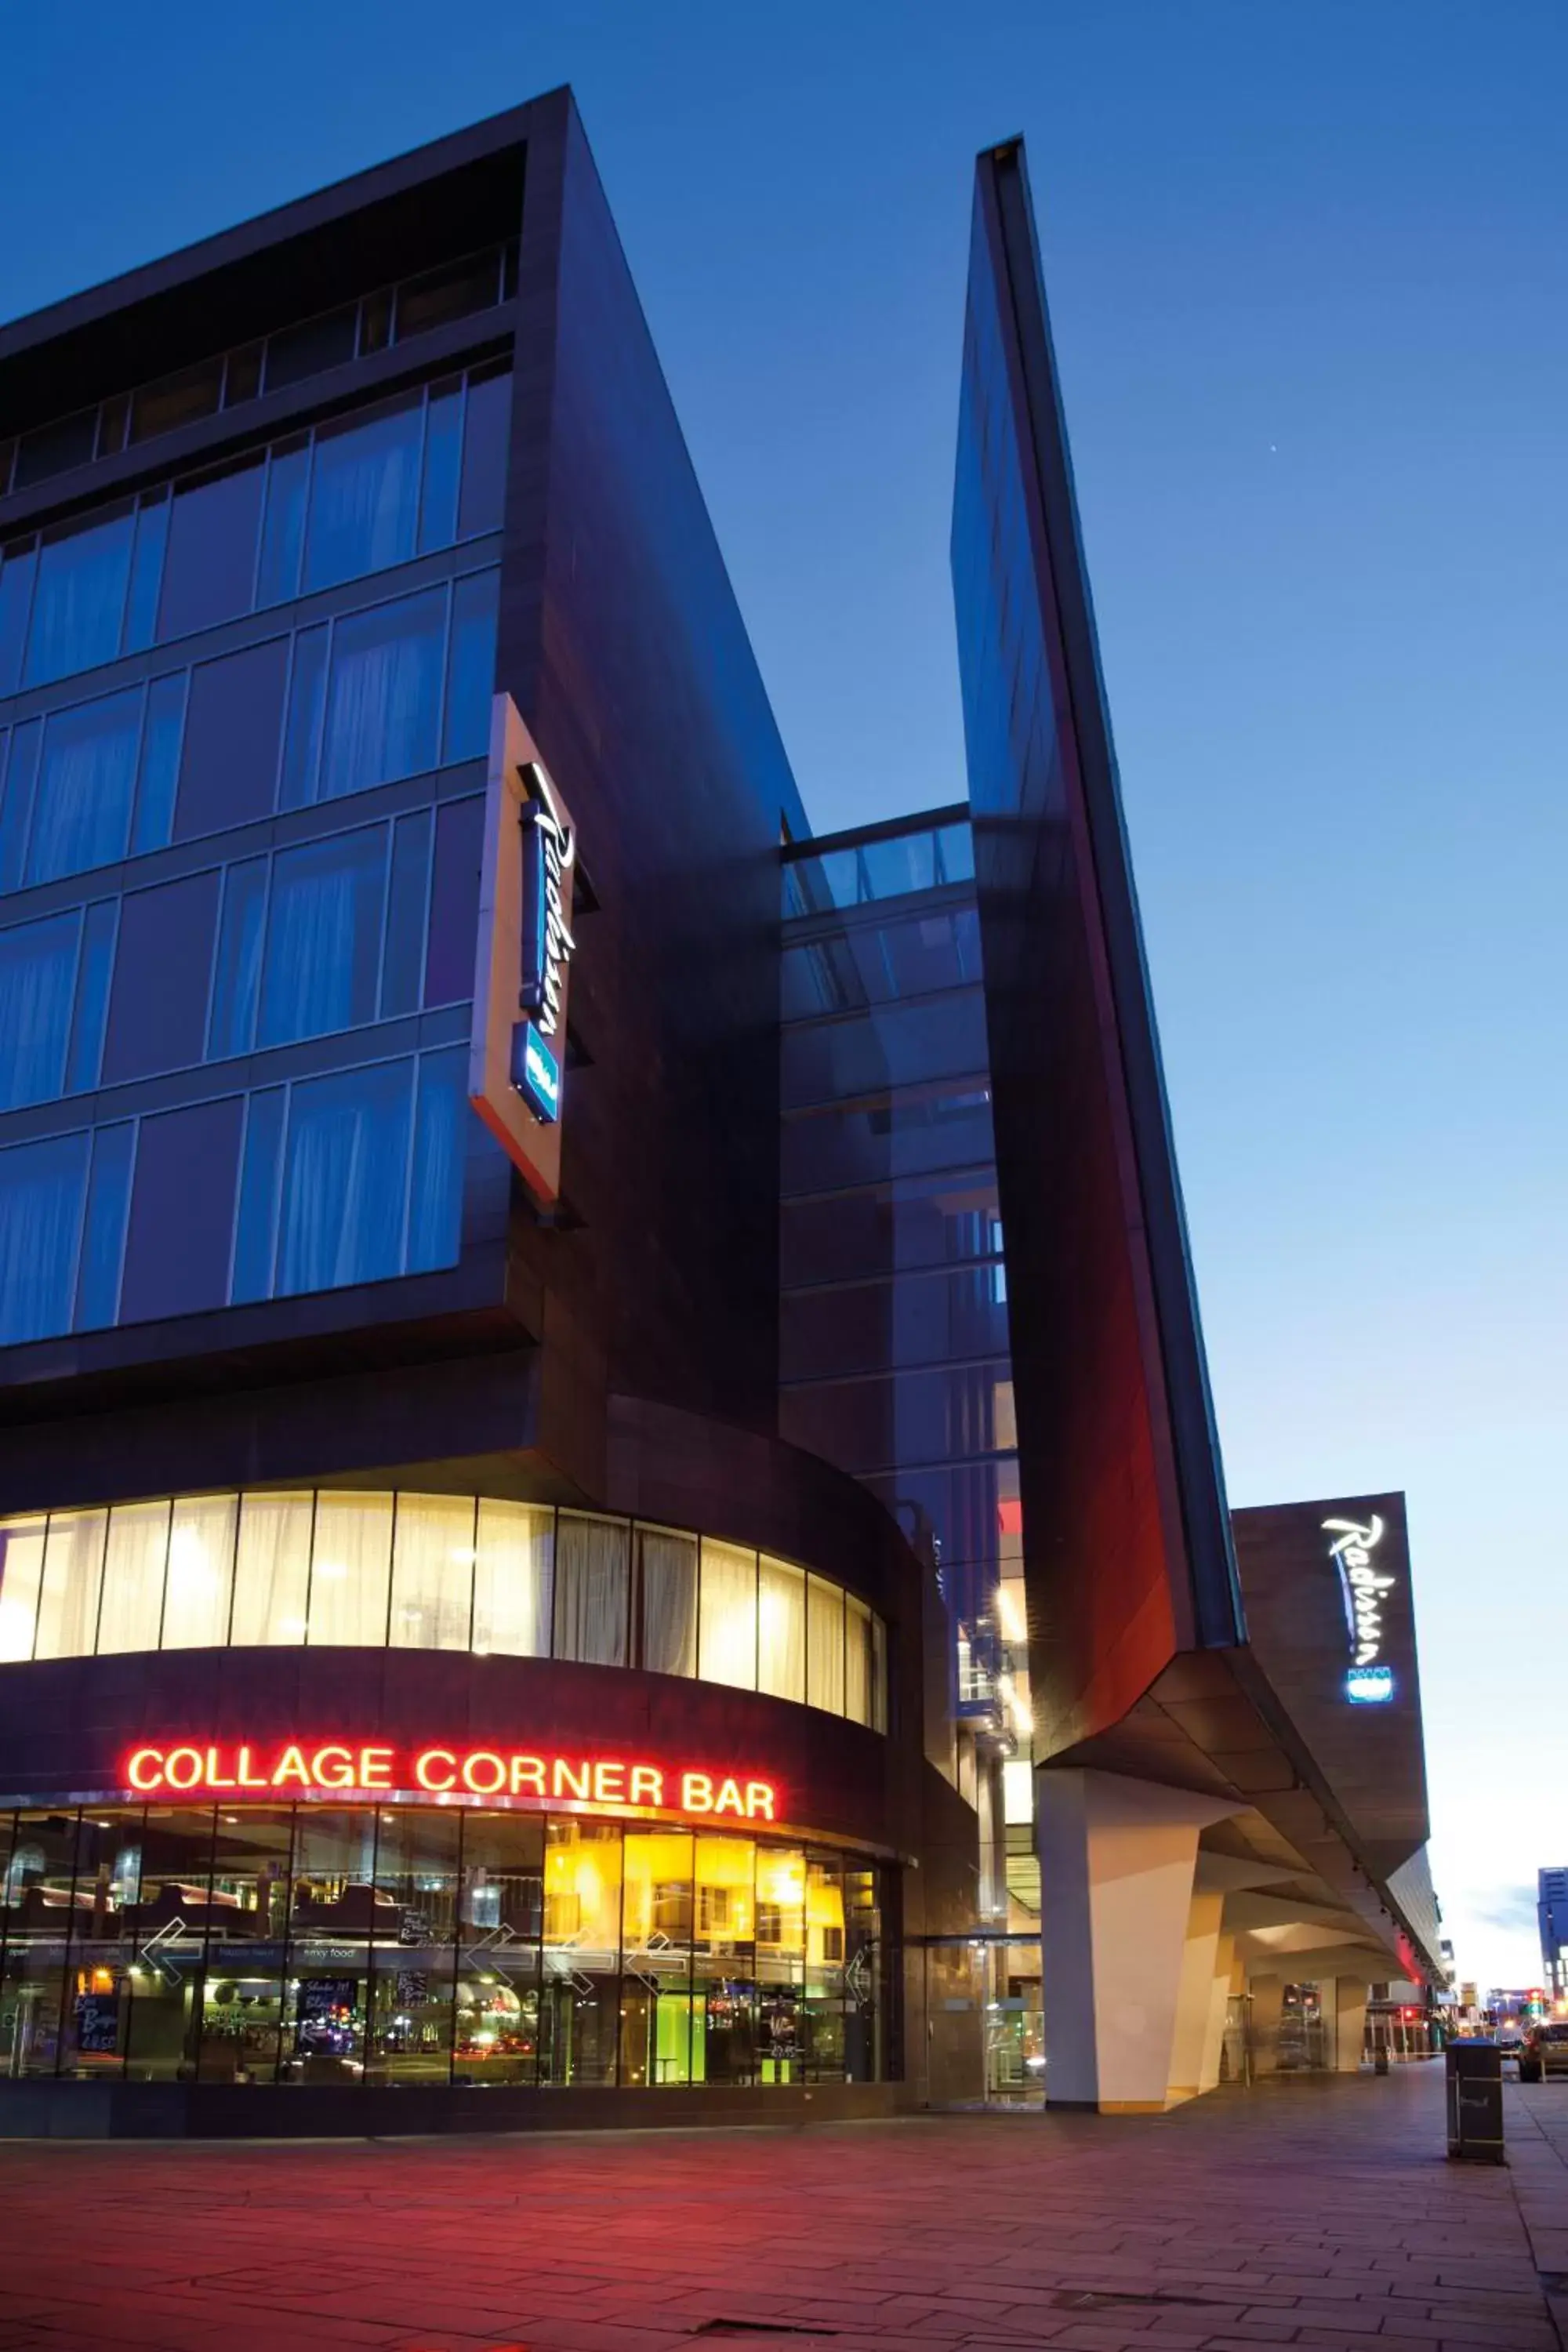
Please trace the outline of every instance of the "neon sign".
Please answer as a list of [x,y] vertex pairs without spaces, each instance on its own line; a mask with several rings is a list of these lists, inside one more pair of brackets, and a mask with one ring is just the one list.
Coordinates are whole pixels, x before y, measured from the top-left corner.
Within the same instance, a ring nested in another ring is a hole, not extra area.
[[575,835],[543,762],[535,758],[525,762],[521,772],[533,795],[521,806],[527,914],[522,931],[519,1003],[522,1009],[535,1014],[541,1034],[552,1037],[563,1013],[567,964],[575,946],[568,923],[570,876],[575,858]]
[[1324,1520],[1321,1528],[1334,1538],[1329,1551],[1340,1572],[1351,1651],[1351,1664],[1346,1675],[1346,1696],[1354,1704],[1380,1704],[1394,1696],[1394,1679],[1391,1668],[1381,1661],[1384,1643],[1383,1599],[1396,1580],[1378,1568],[1372,1558],[1386,1529],[1382,1517],[1373,1513],[1365,1524],[1339,1517]]
[[778,1820],[778,1789],[773,1782],[626,1760],[474,1747],[400,1748],[391,1745],[329,1739],[321,1741],[146,1744],[130,1751],[121,1765],[123,1786],[141,1794],[285,1797],[322,1792],[419,1790],[445,1802],[500,1799],[640,1808],[746,1821]]

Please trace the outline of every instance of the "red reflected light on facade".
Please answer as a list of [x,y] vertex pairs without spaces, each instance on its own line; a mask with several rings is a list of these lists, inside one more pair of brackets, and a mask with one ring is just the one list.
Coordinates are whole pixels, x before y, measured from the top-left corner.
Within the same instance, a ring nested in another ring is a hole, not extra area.
[[331,1740],[279,1743],[146,1744],[129,1753],[121,1767],[124,1787],[140,1794],[284,1794],[326,1790],[421,1790],[443,1800],[501,1799],[637,1808],[755,1822],[780,1819],[777,1785],[767,1779],[730,1776],[649,1762],[489,1748],[434,1746],[406,1750],[385,1745]]
[[1022,1505],[1020,1497],[1000,1498],[997,1507],[1000,1535],[1016,1538],[1022,1534]]

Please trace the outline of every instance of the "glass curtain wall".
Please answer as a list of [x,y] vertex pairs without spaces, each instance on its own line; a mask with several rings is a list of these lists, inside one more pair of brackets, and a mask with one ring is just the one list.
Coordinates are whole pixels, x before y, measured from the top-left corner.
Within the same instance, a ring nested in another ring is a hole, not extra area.
[[880,1871],[863,1858],[821,1849],[579,1818],[454,1809],[316,1807],[142,1807],[0,1813],[0,2078],[71,2077],[249,2083],[501,2084],[625,2088],[884,2080],[893,2072],[895,1959]]
[[[784,863],[781,1432],[858,1476],[879,1495],[917,1544],[931,1544],[958,1631],[958,1706],[994,1724],[1013,1744],[1012,1782],[1025,1805],[1006,1871],[1013,1897],[1038,1916],[1037,1868],[1028,1849],[1029,1716],[1022,1575],[1022,1540],[1004,1241],[997,1190],[972,841],[964,811],[788,848]],[[850,1600],[843,1711],[858,1715],[878,1636]],[[818,1615],[814,1591],[807,1606],[807,1679]]]
[[795,1565],[694,1534],[521,1502],[411,1492],[310,1491],[179,1497],[0,1521],[0,1662],[195,1647],[309,1646],[393,1647],[546,1657],[700,1678],[812,1706],[883,1732],[887,1729],[886,1631],[881,1618],[855,1594]]

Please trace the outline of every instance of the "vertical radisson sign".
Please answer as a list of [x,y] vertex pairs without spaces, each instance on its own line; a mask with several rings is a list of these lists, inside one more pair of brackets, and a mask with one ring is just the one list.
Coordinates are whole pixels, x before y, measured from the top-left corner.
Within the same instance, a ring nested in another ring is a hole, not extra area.
[[1395,1580],[1373,1558],[1385,1532],[1384,1518],[1374,1513],[1364,1522],[1336,1517],[1322,1521],[1323,1532],[1331,1536],[1330,1557],[1336,1562],[1342,1581],[1352,1660],[1346,1676],[1346,1695],[1353,1704],[1375,1704],[1392,1699],[1394,1689],[1392,1669],[1382,1660],[1384,1643],[1384,1601]]
[[571,817],[513,702],[504,694],[495,698],[487,795],[468,1091],[472,1106],[503,1146],[541,1204],[552,1204],[559,1193],[567,987],[574,940],[571,928],[577,839]]

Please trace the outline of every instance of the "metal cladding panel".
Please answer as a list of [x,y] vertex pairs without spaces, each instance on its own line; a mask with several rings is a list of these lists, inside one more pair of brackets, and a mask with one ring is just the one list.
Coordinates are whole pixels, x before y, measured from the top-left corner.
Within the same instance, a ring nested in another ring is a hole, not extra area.
[[[1374,1874],[1384,1880],[1416,1854],[1429,1834],[1423,1733],[1405,1497],[1392,1493],[1239,1510],[1235,1515],[1235,1533],[1253,1653],[1349,1821]],[[1369,1597],[1375,1621],[1363,1605],[1358,1622],[1353,1604],[1358,1589]],[[1352,1696],[1352,1683],[1369,1695]]]
[[1232,1645],[1246,1638],[1169,1120],[1023,157],[1016,143],[979,159],[966,326],[952,548],[1001,1201],[1006,1238],[1037,1755],[1046,1759],[1116,1725],[1179,1652]]

